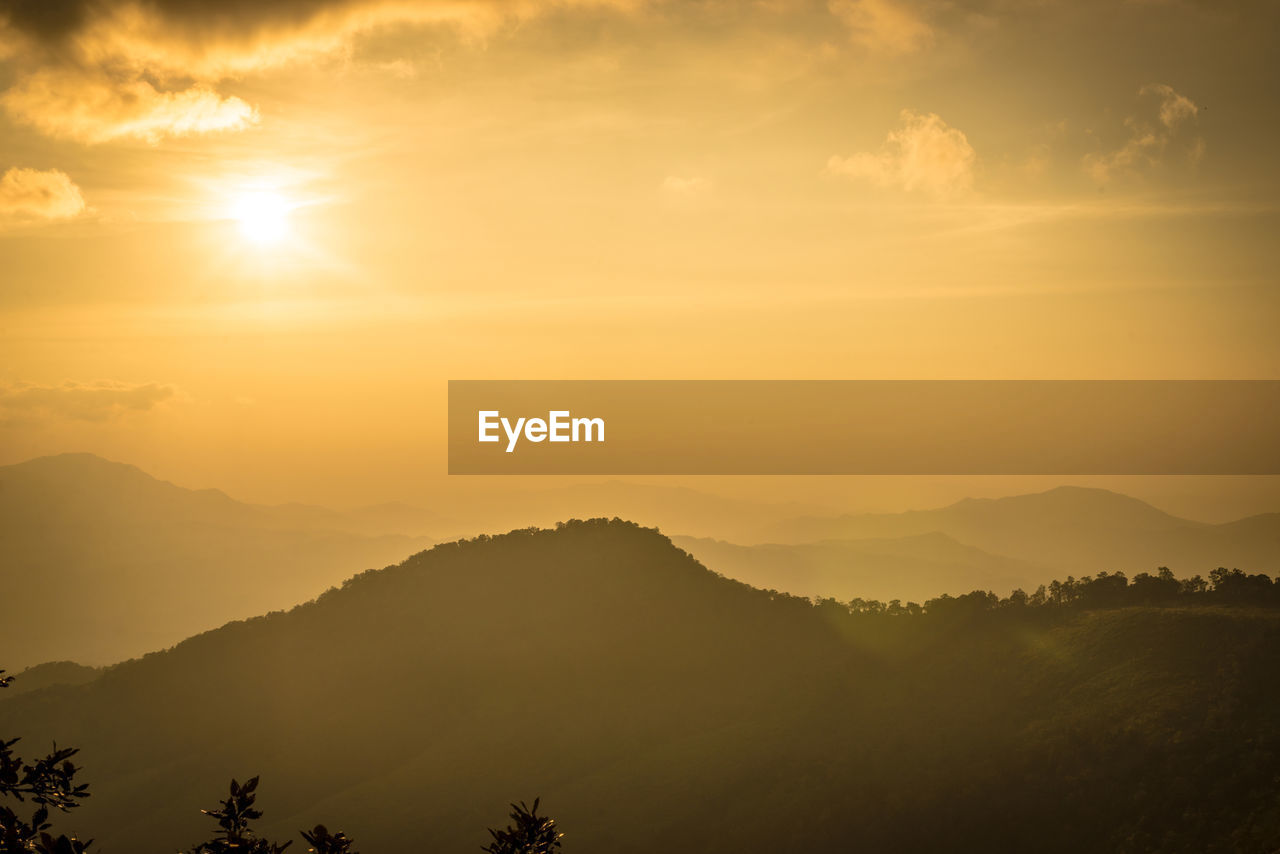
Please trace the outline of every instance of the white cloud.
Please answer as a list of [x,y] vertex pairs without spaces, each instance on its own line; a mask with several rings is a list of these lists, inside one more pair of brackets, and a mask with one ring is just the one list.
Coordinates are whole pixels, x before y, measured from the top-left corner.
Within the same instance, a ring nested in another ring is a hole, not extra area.
[[79,187],[63,172],[56,170],[43,171],[27,168],[12,168],[0,175],[0,218],[15,220],[51,220],[72,218],[84,212],[86,205]]
[[963,132],[950,126],[936,114],[920,114],[905,109],[901,115],[902,127],[889,133],[879,152],[859,152],[846,157],[832,156],[826,166],[830,173],[868,182],[878,186],[896,188],[909,192],[921,191],[940,199],[962,195],[971,189],[977,155]]
[[153,144],[165,137],[244,129],[257,121],[256,109],[235,96],[222,96],[207,86],[197,85],[176,91],[162,91],[143,79],[116,80],[102,74],[80,71],[46,70],[27,76],[2,96],[2,103],[13,118],[51,136],[92,144],[133,137]]

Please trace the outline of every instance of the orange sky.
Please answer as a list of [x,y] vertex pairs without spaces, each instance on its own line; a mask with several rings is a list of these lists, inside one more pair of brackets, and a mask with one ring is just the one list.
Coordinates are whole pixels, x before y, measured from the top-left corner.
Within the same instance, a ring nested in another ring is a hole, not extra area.
[[[436,490],[442,475],[445,380],[463,378],[1277,378],[1276,208],[1274,3],[837,0],[828,2],[626,2],[301,0],[57,3],[0,5],[0,41],[0,463],[72,449],[98,452],[193,486],[218,485],[251,499],[351,503]],[[813,490],[801,481],[733,489]]]

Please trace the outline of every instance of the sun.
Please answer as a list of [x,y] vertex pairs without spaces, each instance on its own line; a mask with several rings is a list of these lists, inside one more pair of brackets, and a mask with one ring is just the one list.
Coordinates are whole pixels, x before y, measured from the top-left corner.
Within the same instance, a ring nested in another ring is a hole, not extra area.
[[283,197],[275,192],[265,191],[245,193],[237,198],[232,209],[232,217],[238,221],[241,232],[250,241],[260,244],[272,244],[278,242],[287,236],[289,229],[289,216],[293,206]]

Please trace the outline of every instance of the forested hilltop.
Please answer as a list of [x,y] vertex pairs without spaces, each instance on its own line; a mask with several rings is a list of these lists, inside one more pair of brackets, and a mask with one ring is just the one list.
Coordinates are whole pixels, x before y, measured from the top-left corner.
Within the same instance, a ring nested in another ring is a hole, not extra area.
[[1280,595],[1270,577],[1221,569],[1184,581],[1156,568],[1128,577],[1112,572],[1000,598],[984,592],[912,603],[814,601],[749,587],[711,573],[657,532],[620,521],[594,520],[440,545],[397,566],[361,574],[304,606],[227,626],[109,670],[84,685],[47,687],[0,702],[0,733],[23,735],[25,745],[76,744],[92,793],[58,828],[96,839],[102,851],[174,851],[206,833],[201,808],[232,778],[261,774],[267,810],[260,830],[279,839],[321,822],[352,834],[363,853],[476,850],[508,801],[540,794],[560,822],[566,851],[1085,851],[1271,852],[1280,847]]

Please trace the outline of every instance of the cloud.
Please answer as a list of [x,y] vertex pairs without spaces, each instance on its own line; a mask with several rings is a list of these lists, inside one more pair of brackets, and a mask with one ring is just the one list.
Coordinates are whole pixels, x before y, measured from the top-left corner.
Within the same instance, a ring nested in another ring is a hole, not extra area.
[[1141,95],[1154,94],[1161,98],[1159,117],[1162,124],[1171,131],[1175,130],[1179,124],[1197,115],[1199,111],[1197,105],[1188,98],[1178,93],[1171,87],[1165,84],[1148,84],[1139,91]]
[[901,54],[914,52],[933,44],[934,30],[920,15],[905,4],[891,0],[829,0],[828,9],[847,26],[854,42],[868,49],[886,53]]
[[34,127],[47,135],[92,144],[127,138],[139,139],[154,144],[164,137],[244,129],[257,121],[257,110],[239,98],[222,96],[207,86],[199,85],[177,91],[161,91],[145,80],[114,80],[105,75],[72,71],[46,70],[26,77],[2,96],[0,101],[14,119]]
[[11,168],[0,176],[0,219],[13,220],[51,220],[72,218],[85,211],[86,205],[80,190],[67,174],[56,170],[43,171],[27,168]]
[[896,188],[909,192],[921,191],[942,199],[967,193],[972,186],[976,154],[963,132],[950,126],[936,114],[920,114],[905,109],[901,114],[903,127],[890,132],[878,152],[859,152],[846,157],[832,156],[826,167],[830,173],[868,182],[878,186]]
[[220,92],[219,85],[229,78],[287,64],[349,53],[357,36],[394,26],[446,25],[477,39],[505,22],[530,18],[547,10],[569,6],[633,6],[645,0],[273,0],[25,0],[0,4],[0,57],[7,57],[17,79],[1,102],[11,116],[51,136],[92,143],[132,138],[156,142],[166,137],[246,129],[258,116],[251,104]]
[[[1158,99],[1158,105],[1146,116],[1130,116],[1124,121],[1130,135],[1120,147],[1106,152],[1087,154],[1082,162],[1085,170],[1097,183],[1107,183],[1120,177],[1136,175],[1148,169],[1163,165],[1171,148],[1178,147],[1184,140],[1183,128],[1189,123],[1195,123],[1200,108],[1190,99],[1180,94],[1167,84],[1147,84],[1138,91],[1139,96],[1153,96]],[[1203,138],[1197,136],[1187,141],[1182,152],[1189,163],[1196,163],[1204,156],[1205,146]]]
[[109,421],[126,413],[147,411],[172,398],[175,393],[173,387],[154,383],[132,384],[108,381],[98,381],[87,383],[67,382],[57,387],[23,383],[0,387],[0,416],[8,416],[7,420],[41,417],[48,417],[95,422]]

